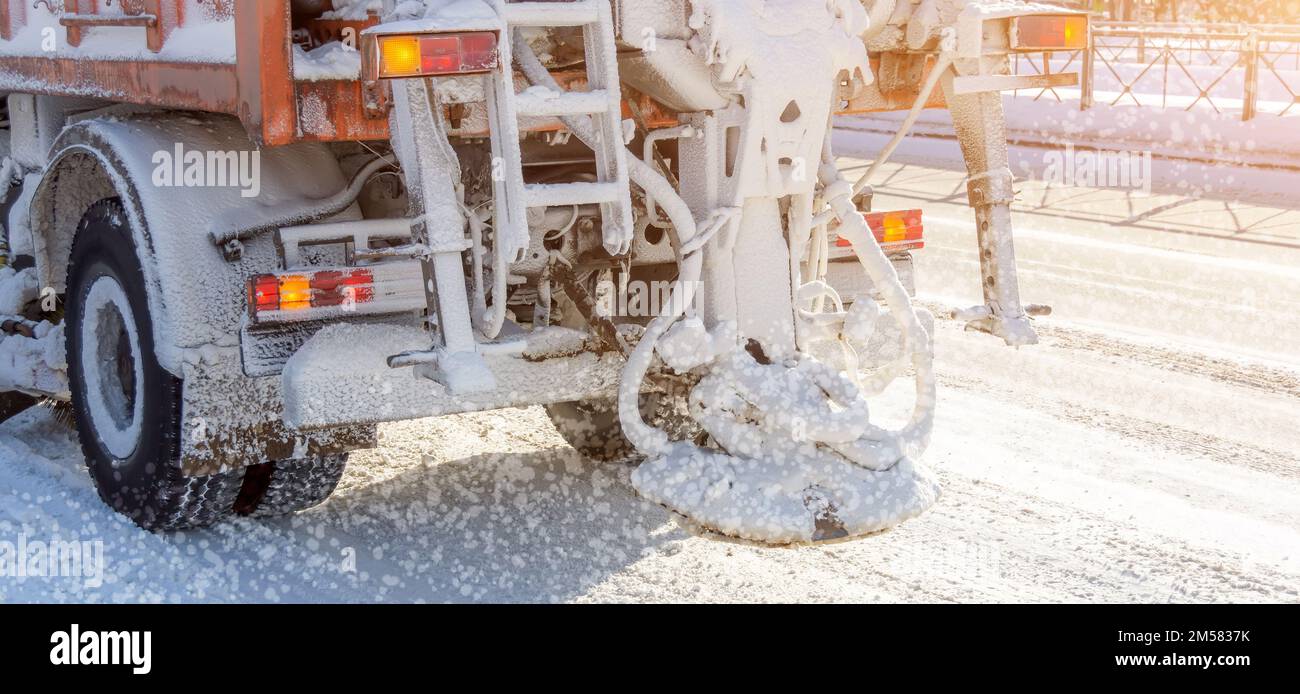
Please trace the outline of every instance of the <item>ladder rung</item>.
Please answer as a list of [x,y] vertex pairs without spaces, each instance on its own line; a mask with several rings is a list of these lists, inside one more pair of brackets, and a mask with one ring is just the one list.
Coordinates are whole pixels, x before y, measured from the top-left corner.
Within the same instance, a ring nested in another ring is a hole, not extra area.
[[554,27],[579,26],[596,23],[599,15],[595,2],[604,0],[575,0],[571,2],[550,1],[546,2],[512,2],[505,4],[506,24],[516,26]]
[[583,92],[558,92],[543,88],[533,87],[517,95],[515,101],[517,114],[521,116],[566,116],[603,113],[609,111],[610,105],[607,92],[602,89]]
[[597,183],[577,182],[578,183],[532,184],[525,185],[524,203],[528,207],[535,207],[605,203],[617,201],[620,197],[620,187],[618,183],[608,182]]

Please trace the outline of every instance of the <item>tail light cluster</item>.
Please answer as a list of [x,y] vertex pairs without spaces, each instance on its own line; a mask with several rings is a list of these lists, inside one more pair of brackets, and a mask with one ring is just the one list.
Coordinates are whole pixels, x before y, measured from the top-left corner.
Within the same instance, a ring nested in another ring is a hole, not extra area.
[[[891,212],[869,213],[864,215],[868,225],[876,239],[887,252],[897,252],[924,248],[923,234],[924,230],[921,209],[910,210]],[[850,243],[845,239],[837,237],[835,244],[839,247],[849,247]]]
[[323,319],[353,312],[368,314],[421,310],[426,304],[422,283],[422,272],[417,261],[384,264],[358,268],[335,268],[256,275],[248,280],[247,289],[250,322],[254,325],[262,325]]
[[376,36],[371,48],[364,55],[368,62],[366,73],[369,79],[385,79],[481,73],[493,70],[498,66],[497,37],[495,32],[487,31],[423,34],[397,34]]
[[1088,45],[1089,19],[1086,15],[1030,15],[1013,18],[1011,29],[1011,45],[1014,50],[1027,52],[1031,51],[1074,50],[1082,49]]

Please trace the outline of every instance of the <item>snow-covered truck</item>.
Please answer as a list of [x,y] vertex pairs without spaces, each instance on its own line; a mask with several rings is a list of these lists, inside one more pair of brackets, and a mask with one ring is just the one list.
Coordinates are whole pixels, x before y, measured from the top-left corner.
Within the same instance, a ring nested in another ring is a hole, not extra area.
[[[642,455],[631,481],[642,494],[717,532],[768,542],[825,540],[877,531],[915,515],[934,502],[939,487],[921,457],[933,422],[932,317],[913,306],[905,283],[921,228],[920,211],[869,212],[870,176],[892,151],[909,122],[855,185],[836,168],[829,127],[833,114],[943,106],[951,109],[969,167],[985,289],[984,305],[966,312],[972,325],[1018,345],[1035,340],[1016,286],[1000,90],[1066,84],[1074,75],[1009,75],[1010,53],[1078,48],[1086,42],[1088,19],[1050,7],[1003,0],[117,0],[0,0],[0,92],[5,92],[4,267],[0,267],[0,381],[6,417],[39,397],[68,403],[94,483],[105,502],[149,530],[193,527],[233,515],[281,515],[320,503],[337,486],[349,451],[373,446],[381,422],[513,406],[544,405],[563,437],[588,456]],[[915,380],[915,408],[903,429],[872,425],[866,400],[902,375]]]

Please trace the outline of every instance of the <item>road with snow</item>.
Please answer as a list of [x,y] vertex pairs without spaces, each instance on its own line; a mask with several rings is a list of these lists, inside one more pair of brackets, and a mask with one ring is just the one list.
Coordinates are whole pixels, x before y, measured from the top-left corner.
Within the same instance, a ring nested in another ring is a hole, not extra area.
[[[1300,211],[1252,193],[1251,177],[1295,174],[1246,172],[1203,199],[1165,193],[1142,196],[1119,190],[1057,188],[1026,181],[1017,213],[1022,288],[1026,301],[1054,305],[1054,316],[1038,321],[1042,344],[1016,350],[945,319],[937,323],[938,421],[927,459],[939,468],[945,490],[935,509],[889,532],[860,540],[813,547],[769,548],[699,535],[630,490],[631,463],[596,465],[564,445],[539,407],[385,425],[378,450],[355,454],[340,490],[323,506],[295,517],[263,522],[240,520],[207,530],[151,536],[105,510],[84,473],[74,434],[45,411],[30,411],[0,426],[0,538],[103,540],[107,575],[99,588],[73,578],[0,578],[0,601],[1300,601],[1300,313]],[[905,145],[878,185],[877,209],[924,207],[928,247],[918,255],[920,296],[934,310],[975,303],[978,287],[973,226],[948,140]],[[839,151],[870,151],[873,134],[845,133]],[[911,396],[906,390],[887,393],[879,410],[901,415]]]

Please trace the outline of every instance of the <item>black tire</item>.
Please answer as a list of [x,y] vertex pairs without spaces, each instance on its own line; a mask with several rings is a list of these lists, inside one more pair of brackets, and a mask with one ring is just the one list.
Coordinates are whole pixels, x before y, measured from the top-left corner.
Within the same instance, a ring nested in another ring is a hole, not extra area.
[[[67,351],[73,418],[90,475],[103,501],[147,530],[176,530],[208,525],[230,514],[243,477],[243,470],[200,476],[185,476],[180,466],[182,382],[160,366],[156,357],[144,278],[123,207],[116,197],[94,203],[81,219],[73,244],[67,275]],[[88,332],[97,341],[86,347],[82,332]],[[93,316],[87,317],[87,301],[96,302]],[[129,308],[130,317],[122,314],[121,306]],[[124,421],[125,430],[115,426]]]
[[[581,400],[544,405],[546,411],[557,431],[567,443],[586,457],[600,461],[622,460],[636,455],[636,449],[622,432],[616,400]],[[642,418],[649,424],[666,431],[672,440],[697,439],[703,430],[689,415],[684,393],[646,392],[641,397]]]
[[239,496],[235,504],[235,511],[241,515],[257,517],[273,517],[297,512],[319,505],[333,493],[345,471],[348,454],[336,454],[318,457],[282,460],[247,467]]

